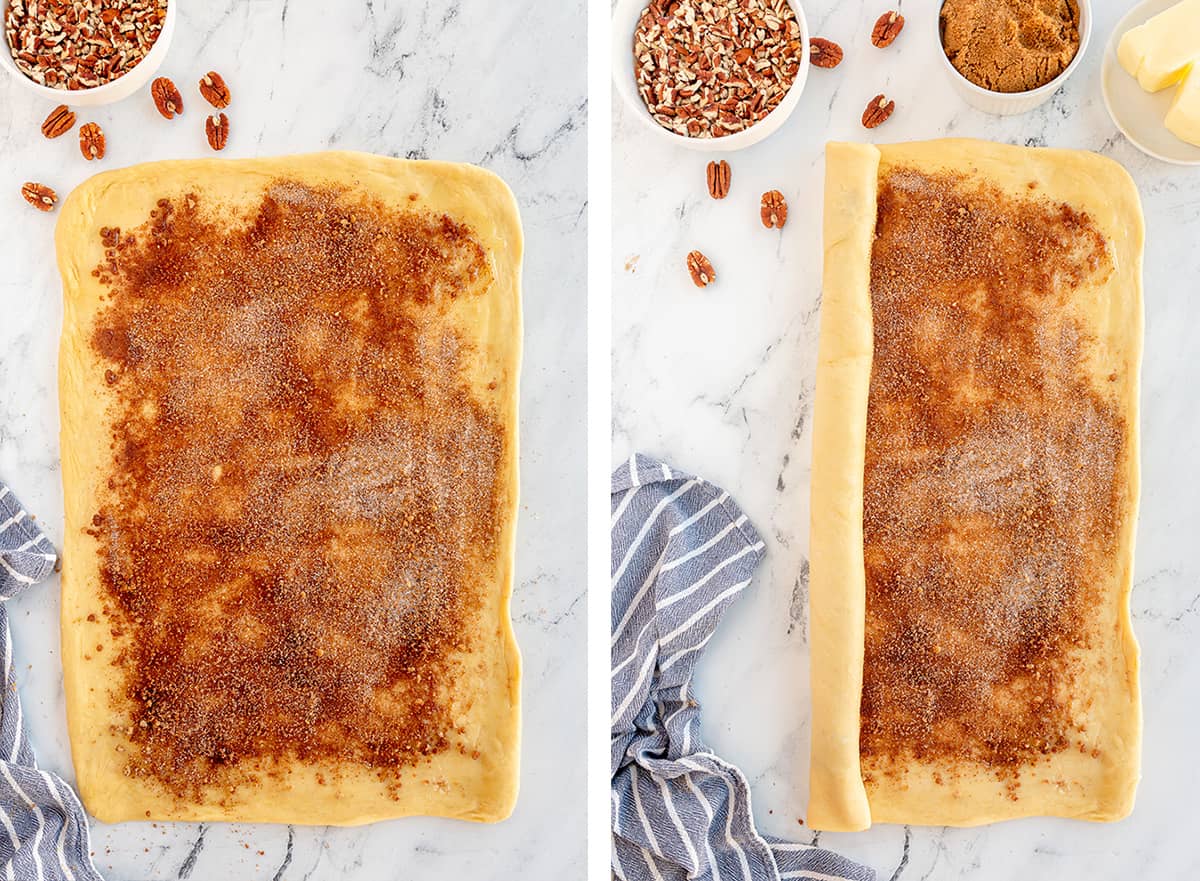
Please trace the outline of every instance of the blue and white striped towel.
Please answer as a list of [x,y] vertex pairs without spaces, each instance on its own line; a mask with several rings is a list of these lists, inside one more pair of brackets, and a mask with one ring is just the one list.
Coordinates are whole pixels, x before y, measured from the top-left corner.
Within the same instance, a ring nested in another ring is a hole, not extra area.
[[748,584],[765,548],[756,530],[728,494],[705,481],[637,454],[613,473],[611,493],[612,639],[612,704],[611,735],[613,873],[626,881],[673,881],[686,878],[707,881],[776,881],[792,879],[872,881],[875,873],[830,851],[762,836],[754,827],[748,784],[741,771],[714,755],[701,740],[699,705],[692,699],[692,671],[725,610]]
[[92,863],[87,818],[80,803],[70,786],[57,776],[38,769],[25,731],[13,668],[11,631],[3,602],[52,575],[58,558],[52,545],[6,486],[0,481],[0,637],[3,641],[4,675],[7,684],[0,707],[0,827],[0,877],[24,881],[103,881]]

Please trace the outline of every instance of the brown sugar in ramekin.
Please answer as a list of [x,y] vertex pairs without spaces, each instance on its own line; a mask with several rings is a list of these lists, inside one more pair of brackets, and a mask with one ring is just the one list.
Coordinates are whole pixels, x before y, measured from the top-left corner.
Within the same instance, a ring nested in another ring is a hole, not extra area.
[[973,84],[993,92],[1012,93],[1029,91],[1046,84],[1061,74],[1075,57],[1080,45],[1079,10],[1076,0],[946,0],[940,12],[940,27],[943,49],[955,69]]

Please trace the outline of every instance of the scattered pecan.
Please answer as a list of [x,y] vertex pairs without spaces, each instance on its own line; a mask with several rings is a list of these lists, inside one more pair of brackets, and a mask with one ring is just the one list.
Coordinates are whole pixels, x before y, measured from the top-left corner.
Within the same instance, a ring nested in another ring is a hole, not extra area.
[[206,120],[206,135],[210,146],[216,151],[224,149],[228,140],[229,132],[229,121],[227,115],[223,113],[208,116]]
[[875,24],[870,38],[874,46],[881,48],[887,47],[894,41],[901,31],[905,22],[904,17],[897,10],[882,14]]
[[49,139],[57,138],[68,131],[75,125],[76,115],[65,105],[60,105],[50,112],[40,128],[44,136]]
[[57,194],[50,188],[42,184],[34,182],[27,182],[22,185],[21,194],[29,204],[45,212],[52,211],[57,201]]
[[715,281],[715,273],[711,263],[706,256],[696,249],[687,254],[687,266],[693,282],[698,287],[702,288]]
[[103,159],[106,149],[106,141],[102,130],[98,124],[91,122],[81,127],[79,134],[80,151],[86,160]]
[[228,107],[231,99],[231,94],[229,88],[220,74],[215,71],[209,71],[199,82],[199,90],[202,96],[216,109],[222,109]]
[[158,77],[152,83],[151,92],[155,105],[162,116],[169,120],[182,113],[184,108],[182,97],[178,89],[170,79],[165,77]]
[[895,102],[886,100],[885,95],[881,94],[873,98],[864,111],[861,120],[864,127],[872,129],[886,121],[892,114],[895,108]]
[[815,37],[810,40],[810,61],[813,66],[826,69],[831,69],[839,65],[845,55],[842,49],[837,43],[824,38]]
[[763,225],[768,228],[782,228],[786,222],[787,216],[787,206],[784,198],[779,190],[771,190],[763,194],[761,200],[760,215]]
[[710,161],[707,167],[707,185],[710,196],[715,199],[723,199],[728,195],[731,181],[731,171],[729,163],[724,160]]

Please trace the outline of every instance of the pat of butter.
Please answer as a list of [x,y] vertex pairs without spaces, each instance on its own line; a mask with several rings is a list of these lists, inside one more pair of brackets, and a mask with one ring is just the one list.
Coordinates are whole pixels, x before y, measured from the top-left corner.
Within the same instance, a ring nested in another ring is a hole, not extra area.
[[1183,0],[1124,34],[1118,46],[1117,57],[1122,67],[1132,76],[1136,77],[1141,87],[1148,92],[1155,92],[1182,80],[1190,67],[1200,56],[1200,0]]
[[1179,87],[1165,119],[1165,125],[1176,137],[1200,147],[1200,64],[1196,64],[1191,70]]

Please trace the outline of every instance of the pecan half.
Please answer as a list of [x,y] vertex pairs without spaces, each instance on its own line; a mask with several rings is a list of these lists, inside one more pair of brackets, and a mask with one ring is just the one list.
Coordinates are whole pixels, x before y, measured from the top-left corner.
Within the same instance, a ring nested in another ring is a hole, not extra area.
[[709,161],[707,168],[707,183],[710,196],[715,199],[723,199],[728,195],[731,181],[731,170],[728,161],[722,160],[718,161]]
[[776,189],[763,193],[761,200],[760,215],[763,225],[768,228],[782,228],[786,222],[787,216],[787,204],[781,192]]
[[895,102],[886,100],[885,95],[881,94],[873,98],[864,111],[861,120],[864,127],[872,129],[886,121],[892,114],[895,108]]
[[79,134],[80,151],[86,160],[103,159],[106,149],[106,141],[102,130],[98,124],[91,122],[81,127]]
[[199,82],[199,90],[202,96],[216,109],[228,108],[231,98],[230,90],[220,74],[214,71],[209,71]]
[[874,46],[881,48],[887,47],[894,41],[901,31],[905,22],[904,18],[898,11],[889,11],[881,16],[875,24],[870,38]]
[[29,204],[45,212],[52,211],[57,201],[57,194],[50,188],[42,184],[34,182],[27,182],[22,185],[21,194]]
[[715,273],[711,263],[705,255],[696,249],[687,254],[687,266],[693,282],[698,287],[703,288],[715,281]]
[[68,131],[75,125],[77,115],[65,105],[60,105],[50,112],[40,128],[44,136],[49,139],[57,138]]
[[170,79],[165,77],[159,77],[152,82],[151,93],[156,107],[162,116],[169,120],[183,113],[184,106],[182,97],[178,89]]
[[220,151],[226,146],[229,134],[229,121],[227,115],[223,113],[207,116],[205,128],[209,145],[216,151]]
[[831,69],[839,65],[845,55],[842,49],[837,43],[824,38],[815,37],[810,40],[810,61],[813,66],[825,69]]

